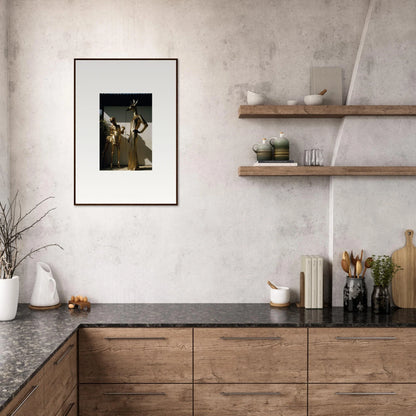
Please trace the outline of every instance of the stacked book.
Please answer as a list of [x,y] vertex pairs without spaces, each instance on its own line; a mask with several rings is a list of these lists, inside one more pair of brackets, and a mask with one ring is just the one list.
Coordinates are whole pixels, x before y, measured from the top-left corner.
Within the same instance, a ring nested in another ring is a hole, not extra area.
[[258,161],[252,166],[282,166],[286,167],[291,166],[298,166],[298,163],[293,160],[265,160],[263,161]]
[[304,307],[307,309],[318,309],[323,308],[323,257],[312,255],[301,255],[301,271],[304,275],[304,286],[303,290],[304,296]]

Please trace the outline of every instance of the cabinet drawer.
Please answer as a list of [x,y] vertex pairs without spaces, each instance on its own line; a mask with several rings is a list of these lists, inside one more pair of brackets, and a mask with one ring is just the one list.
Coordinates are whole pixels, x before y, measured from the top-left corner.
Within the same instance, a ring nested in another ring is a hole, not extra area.
[[55,415],[68,397],[77,383],[77,336],[75,333],[54,355],[47,363],[44,368],[44,391],[45,397],[44,404],[45,414],[51,415]]
[[338,384],[334,385],[326,384],[319,384],[315,385],[309,385],[309,416],[368,416],[366,415],[376,416],[397,415],[404,416],[414,416],[416,407],[416,393],[414,385],[402,384]]
[[327,329],[310,329],[309,338],[310,345],[309,350],[309,381],[322,383],[329,382],[351,383],[360,382],[368,383],[387,382],[416,382],[416,329],[388,328],[384,329],[372,328],[363,328],[345,329],[329,328]]
[[72,391],[69,397],[66,399],[61,408],[56,415],[57,416],[77,416],[78,414],[77,392],[77,388],[75,387]]
[[192,329],[188,328],[91,328],[85,328],[79,330],[79,377],[80,383],[163,383],[192,382]]
[[200,383],[273,383],[306,382],[307,362],[307,329],[259,328],[209,328],[207,329],[195,329],[194,342],[194,360],[195,382]]
[[195,386],[195,416],[230,416],[239,415],[262,416],[266,415],[281,416],[306,416],[307,412],[307,391],[306,384],[295,384],[291,385],[277,384],[201,384]]
[[79,387],[80,412],[80,416],[112,416],[116,415],[131,416],[192,416],[192,384],[153,384],[149,385],[143,384],[139,385],[135,384],[96,384],[92,385],[84,384]]
[[44,416],[43,405],[43,369],[38,374],[37,373],[6,407],[0,413],[1,416]]

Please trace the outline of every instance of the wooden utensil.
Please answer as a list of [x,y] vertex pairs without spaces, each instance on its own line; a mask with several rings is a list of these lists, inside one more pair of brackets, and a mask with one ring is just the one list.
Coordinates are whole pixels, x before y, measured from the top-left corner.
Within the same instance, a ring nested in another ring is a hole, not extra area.
[[351,277],[351,274],[349,265],[345,259],[343,258],[341,261],[341,265],[343,270],[347,273],[348,273],[349,277]]
[[271,282],[269,281],[267,282],[270,287],[274,289],[279,289]]
[[404,269],[398,271],[393,278],[392,283],[392,294],[394,303],[401,308],[416,308],[416,296],[415,292],[416,288],[416,248],[413,244],[413,240],[414,230],[405,230],[406,243],[404,247],[393,252],[392,257],[393,262]]
[[324,95],[327,91],[327,89],[322,90],[319,94],[320,95]]
[[372,257],[370,257],[365,260],[365,264],[363,265],[365,265],[364,270],[362,277],[364,278],[365,276],[366,270],[372,267],[372,263],[373,261]]
[[362,272],[362,264],[360,260],[358,259],[356,263],[356,273],[357,277],[359,277],[361,272]]

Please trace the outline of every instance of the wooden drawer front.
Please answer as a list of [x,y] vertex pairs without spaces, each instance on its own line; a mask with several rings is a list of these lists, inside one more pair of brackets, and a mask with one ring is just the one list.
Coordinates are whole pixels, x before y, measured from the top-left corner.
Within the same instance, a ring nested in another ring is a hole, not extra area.
[[333,328],[326,329],[310,329],[309,338],[309,382],[336,382],[345,383],[364,382],[368,383],[385,382],[416,382],[416,329],[407,329],[392,328],[388,329],[368,328],[341,329]]
[[195,329],[194,344],[194,359],[195,383],[232,383],[236,382],[249,383],[273,383],[306,382],[307,366],[307,329],[259,328],[214,328],[212,329]]
[[319,384],[315,385],[309,385],[309,416],[384,416],[389,415],[414,416],[416,407],[416,386],[407,384],[338,384],[334,385],[328,384]]
[[77,392],[77,388],[75,387],[72,391],[70,395],[65,401],[63,405],[56,415],[57,416],[77,416],[78,414]]
[[162,328],[86,328],[79,331],[79,377],[80,383],[163,383],[192,382],[192,329]]
[[34,376],[20,392],[16,396],[9,405],[6,406],[0,413],[1,416],[44,416],[45,414],[43,410],[43,369],[38,374]]
[[68,397],[77,383],[77,336],[75,333],[53,356],[44,367],[45,401],[44,399],[45,414],[51,415],[55,415]]
[[131,416],[192,416],[192,384],[153,384],[149,385],[143,384],[139,385],[131,384],[96,384],[92,385],[84,384],[79,387],[80,412],[80,416],[112,416],[116,415]]
[[307,391],[306,384],[285,385],[281,384],[209,384],[201,385],[195,385],[195,416],[232,416],[239,415],[262,416],[266,415],[281,416],[306,416],[307,412]]

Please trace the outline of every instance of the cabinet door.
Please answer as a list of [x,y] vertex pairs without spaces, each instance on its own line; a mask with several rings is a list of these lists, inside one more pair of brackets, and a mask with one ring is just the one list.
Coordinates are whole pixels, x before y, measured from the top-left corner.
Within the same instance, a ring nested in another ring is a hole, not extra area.
[[319,329],[311,328],[309,334],[309,382],[328,383],[335,382],[339,383],[416,382],[416,328],[387,328],[383,329],[375,328],[331,328]]
[[277,383],[306,382],[307,364],[307,330],[295,328],[196,328],[194,334],[194,367],[196,383]]
[[78,414],[77,390],[76,386],[72,391],[68,398],[66,399],[61,408],[56,415],[57,416],[77,416]]
[[56,414],[70,394],[77,383],[77,334],[74,334],[54,355],[47,363],[44,368],[45,401],[44,399],[45,414],[52,415]]
[[307,391],[306,384],[231,384],[200,384],[195,386],[195,416],[230,416],[239,415],[262,416],[266,415],[281,416],[306,416],[307,412]]
[[45,415],[43,407],[43,369],[38,374],[33,377],[27,384],[5,408],[0,413],[1,416],[43,416]]
[[192,328],[84,328],[79,331],[79,383],[192,383]]
[[79,389],[80,411],[80,416],[112,416],[116,415],[131,416],[192,416],[192,384],[120,384],[82,384]]
[[416,407],[416,393],[414,385],[404,384],[318,384],[314,385],[309,385],[309,416],[384,416],[389,415],[414,416]]

